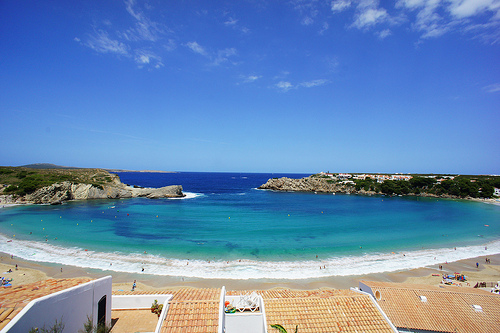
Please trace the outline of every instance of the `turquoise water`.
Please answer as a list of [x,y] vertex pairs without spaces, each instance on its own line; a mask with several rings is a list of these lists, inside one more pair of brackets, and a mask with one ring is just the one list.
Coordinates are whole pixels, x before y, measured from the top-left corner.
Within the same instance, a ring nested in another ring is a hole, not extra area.
[[[25,259],[128,272],[143,272],[163,275],[223,278],[305,278],[378,272],[420,267],[436,263],[500,252],[500,207],[483,203],[454,200],[442,200],[426,198],[290,193],[257,190],[267,179],[277,175],[212,173],[149,174],[123,173],[119,175],[125,183],[146,186],[162,186],[172,184],[182,184],[189,197],[182,199],[150,200],[146,199],[101,200],[69,203],[59,206],[37,206],[4,208],[0,210],[0,232],[6,236],[1,242],[0,251],[14,254]],[[327,266],[322,270],[317,269],[319,265]]]

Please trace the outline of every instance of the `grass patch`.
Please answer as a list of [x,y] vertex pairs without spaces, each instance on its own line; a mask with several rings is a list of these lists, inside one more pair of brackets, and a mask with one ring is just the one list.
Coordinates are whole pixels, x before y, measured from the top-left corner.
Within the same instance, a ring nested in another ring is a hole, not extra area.
[[0,167],[0,184],[8,185],[3,192],[9,194],[24,195],[32,193],[41,188],[66,181],[77,183],[91,184],[101,189],[105,185],[113,182],[118,176],[101,169],[31,169],[23,167]]

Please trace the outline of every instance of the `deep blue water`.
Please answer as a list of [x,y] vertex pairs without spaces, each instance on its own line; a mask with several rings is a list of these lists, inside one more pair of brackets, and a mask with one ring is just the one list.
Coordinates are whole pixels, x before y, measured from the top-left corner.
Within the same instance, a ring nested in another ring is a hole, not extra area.
[[[269,178],[284,176],[279,174],[228,173],[118,173],[123,183],[148,187],[181,185],[189,197],[182,199],[144,199],[100,200],[68,203],[61,206],[36,206],[7,208],[0,210],[0,232],[15,241],[3,244],[0,250],[33,260],[72,264],[85,267],[106,268],[113,262],[112,270],[133,271],[145,266],[156,274],[236,278],[251,277],[278,278],[346,275],[425,266],[430,261],[451,261],[473,256],[500,252],[500,207],[484,203],[412,197],[365,196],[278,192],[258,190]],[[318,273],[318,261],[330,267]],[[292,179],[307,176],[288,174]],[[358,264],[345,267],[345,263],[354,261]]]

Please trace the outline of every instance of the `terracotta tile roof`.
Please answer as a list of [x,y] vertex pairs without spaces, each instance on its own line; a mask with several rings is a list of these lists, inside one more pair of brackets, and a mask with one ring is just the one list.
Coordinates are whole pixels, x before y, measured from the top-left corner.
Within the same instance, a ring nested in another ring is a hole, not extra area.
[[177,290],[172,292],[173,297],[169,304],[167,316],[162,326],[161,333],[175,333],[179,332],[186,333],[190,332],[209,333],[217,332],[218,328],[219,311],[218,311],[221,289],[216,288],[206,289],[199,289],[188,288]]
[[[370,297],[348,290],[326,290],[304,291],[278,290],[256,291],[263,296],[268,328],[273,324],[280,324],[290,332],[294,332],[296,325],[299,325],[299,332],[307,333],[328,332],[394,332],[389,324],[373,303]],[[269,332],[274,331],[269,328]]]
[[[493,332],[500,332],[500,296],[481,290],[467,287],[414,285],[410,284],[386,283],[360,281],[371,288],[373,292],[380,291],[380,299],[378,303],[396,327],[420,330],[425,330],[443,332],[462,332],[466,333]],[[476,310],[474,306],[479,306]]]
[[219,313],[218,311],[219,301],[199,301],[190,301],[170,302],[168,313],[161,330],[162,333],[175,333],[179,332],[186,333],[190,332],[209,333],[217,332],[218,328],[218,323]]
[[0,329],[4,328],[28,303],[37,298],[41,297],[90,281],[90,279],[50,279],[29,284],[14,286],[7,288],[2,288],[0,291]]
[[[254,291],[263,297],[266,311],[267,325],[270,333],[274,330],[270,328],[270,324],[281,324],[290,332],[295,331],[295,325],[299,324],[299,332],[305,333],[312,332],[316,333],[327,332],[364,332],[368,333],[393,332],[390,326],[368,296],[360,294],[350,290],[333,290],[329,289],[308,291],[283,289]],[[173,294],[166,319],[163,323],[161,333],[194,332],[217,332],[218,326],[218,308],[221,289],[197,289],[187,288],[176,290],[167,290],[155,293]],[[226,295],[236,295],[249,294],[255,290],[226,291]],[[144,292],[121,292],[118,294],[144,294]]]

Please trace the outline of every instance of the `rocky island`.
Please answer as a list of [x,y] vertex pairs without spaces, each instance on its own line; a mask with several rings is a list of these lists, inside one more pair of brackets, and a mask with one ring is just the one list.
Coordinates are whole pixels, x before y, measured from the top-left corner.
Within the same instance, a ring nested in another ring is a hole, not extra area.
[[33,169],[22,167],[0,167],[0,204],[60,204],[66,201],[75,200],[106,199],[113,199],[143,197],[154,199],[159,198],[173,198],[184,197],[181,185],[175,185],[158,188],[145,188],[123,184],[120,180],[119,176],[102,169],[79,169],[75,168],[53,169]]
[[479,175],[475,176],[455,175],[406,175],[398,174],[394,175],[380,174],[337,174],[324,172],[299,179],[293,179],[285,177],[270,179],[258,189],[263,189],[279,191],[356,194],[369,195],[381,194],[388,195],[405,195],[478,200],[498,198],[500,191],[500,177],[491,175]]

